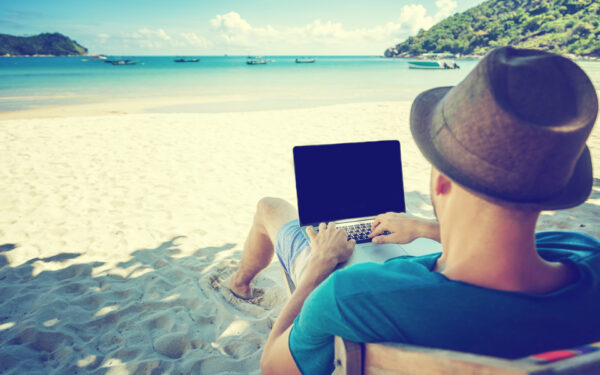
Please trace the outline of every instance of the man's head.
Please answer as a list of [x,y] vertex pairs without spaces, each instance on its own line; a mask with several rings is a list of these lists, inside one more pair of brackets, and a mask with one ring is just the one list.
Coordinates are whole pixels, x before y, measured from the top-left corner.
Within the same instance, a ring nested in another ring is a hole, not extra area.
[[479,220],[488,220],[491,218],[497,219],[501,217],[508,218],[515,221],[523,223],[529,221],[535,223],[539,216],[541,210],[533,206],[496,200],[465,188],[448,177],[432,166],[430,178],[430,196],[435,216],[441,224],[457,220],[455,215],[468,215],[476,213]]
[[571,61],[558,55],[538,51],[500,48],[487,55],[459,85],[429,90],[416,97],[411,110],[411,131],[420,149],[436,169],[463,188],[490,202],[536,210],[566,208],[581,204],[589,195],[592,184],[591,157],[585,143],[595,121],[598,109],[598,103],[594,87],[583,71]]

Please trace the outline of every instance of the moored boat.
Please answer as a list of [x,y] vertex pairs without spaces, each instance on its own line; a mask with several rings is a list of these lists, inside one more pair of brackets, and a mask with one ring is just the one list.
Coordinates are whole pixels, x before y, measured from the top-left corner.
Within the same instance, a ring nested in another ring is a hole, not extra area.
[[89,58],[92,60],[107,60],[107,56],[102,54],[98,54],[100,55],[89,55]]
[[174,62],[179,63],[195,63],[200,61],[200,59],[195,58],[191,59],[177,58],[179,59],[175,59]]
[[314,63],[316,60],[316,58],[305,59],[307,58],[302,59],[296,58],[295,61],[297,63]]
[[123,59],[121,60],[105,60],[105,63],[109,63],[113,65],[133,65],[137,64],[137,61],[128,59]]
[[415,60],[411,61],[408,61],[408,65],[410,69],[459,69],[460,67],[454,61],[442,60]]
[[270,60],[259,57],[253,57],[249,56],[247,62],[246,60],[246,64],[251,65],[259,65],[268,64],[266,63]]

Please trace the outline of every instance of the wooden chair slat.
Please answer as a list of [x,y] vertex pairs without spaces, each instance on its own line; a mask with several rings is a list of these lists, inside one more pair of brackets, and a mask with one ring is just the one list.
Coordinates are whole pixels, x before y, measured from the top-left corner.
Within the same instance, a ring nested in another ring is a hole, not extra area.
[[537,363],[530,359],[511,360],[467,353],[396,343],[357,343],[335,337],[335,352],[336,368],[334,374],[356,375],[360,374],[373,375],[596,375],[600,374],[600,350],[551,363]]

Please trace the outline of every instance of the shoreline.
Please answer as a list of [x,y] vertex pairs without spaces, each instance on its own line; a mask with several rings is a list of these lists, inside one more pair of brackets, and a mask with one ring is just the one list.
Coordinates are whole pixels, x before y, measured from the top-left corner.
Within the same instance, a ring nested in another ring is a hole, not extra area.
[[[79,117],[133,114],[164,113],[177,113],[176,111],[169,109],[197,105],[210,105],[225,104],[235,102],[252,102],[252,100],[242,95],[228,95],[226,96],[202,96],[162,97],[130,98],[123,97],[116,99],[110,99],[99,97],[88,103],[83,103],[59,105],[51,105],[38,108],[12,111],[0,111],[0,121],[7,120],[45,119]],[[179,113],[208,113],[201,111],[182,111]],[[169,110],[161,111],[161,108],[165,108]]]
[[[361,100],[354,102],[345,101],[337,102],[327,102],[317,103],[313,102],[301,103],[294,103],[288,106],[278,106],[274,104],[260,104],[260,99],[251,98],[241,95],[231,95],[218,97],[187,96],[181,97],[153,97],[133,99],[100,100],[89,103],[47,106],[39,108],[11,111],[0,111],[0,121],[39,119],[47,119],[81,117],[144,114],[212,114],[235,113],[297,110],[330,107],[334,106],[374,104],[383,102],[378,100],[367,101]],[[198,108],[207,105],[216,108],[222,108],[215,110],[202,110]],[[237,108],[232,108],[231,104],[236,104]],[[396,101],[401,104],[407,101]],[[250,108],[251,104],[256,106]]]
[[[182,114],[234,113],[297,110],[348,105],[356,105],[384,103],[412,103],[410,100],[352,100],[309,102],[297,102],[290,104],[270,103],[264,98],[248,98],[246,95],[238,95],[206,96],[177,96],[133,98],[122,97],[115,99],[111,99],[104,97],[90,97],[93,101],[86,103],[51,105],[37,108],[9,111],[0,111],[0,121],[81,117],[133,114]],[[58,96],[55,98],[87,98],[82,96]],[[595,128],[600,127],[600,114],[597,119]],[[600,89],[595,91],[600,99]],[[208,105],[212,110],[205,109]],[[28,99],[26,96],[18,99]],[[266,101],[261,103],[261,99]]]

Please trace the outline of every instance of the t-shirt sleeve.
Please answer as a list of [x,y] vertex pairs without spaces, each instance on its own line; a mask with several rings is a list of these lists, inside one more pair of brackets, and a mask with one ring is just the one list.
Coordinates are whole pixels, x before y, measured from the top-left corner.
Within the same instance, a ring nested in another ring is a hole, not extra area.
[[341,318],[336,302],[334,286],[334,276],[332,275],[314,290],[306,300],[300,313],[295,320],[289,338],[289,345],[290,351],[298,367],[303,374],[331,374],[334,368],[333,362],[334,358],[334,335],[330,332],[335,332],[335,326],[340,325]]
[[582,233],[572,232],[548,231],[546,232],[540,232],[536,233],[536,245],[538,249],[547,249],[563,251],[568,250],[569,252],[578,254],[584,256],[600,252],[600,242],[596,239],[588,235]]
[[[397,322],[414,320],[411,310],[404,308],[406,299],[422,300],[420,289],[415,290],[414,286],[425,284],[421,273],[432,274],[425,267],[402,260],[398,262],[386,264],[366,263],[356,265],[336,271],[312,292],[306,300],[300,313],[294,322],[289,339],[289,349],[299,369],[305,374],[330,374],[334,368],[334,335],[358,342],[367,342],[388,341],[391,337],[396,341],[406,341],[402,328]],[[394,293],[390,295],[390,287]]]

